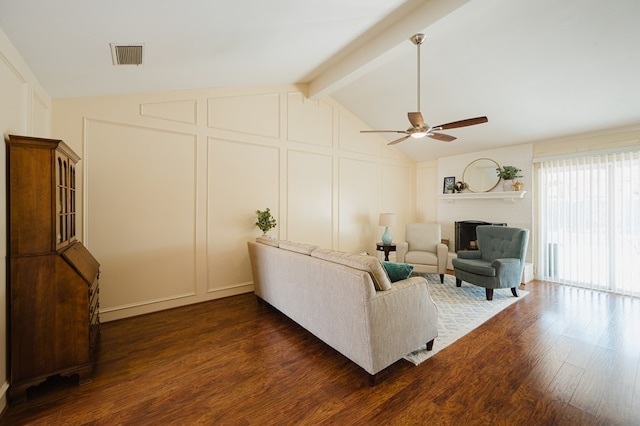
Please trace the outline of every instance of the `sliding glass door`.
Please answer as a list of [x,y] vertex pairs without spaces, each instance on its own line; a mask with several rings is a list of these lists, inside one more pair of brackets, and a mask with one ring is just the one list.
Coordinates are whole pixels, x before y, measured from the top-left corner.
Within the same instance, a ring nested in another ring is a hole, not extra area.
[[537,164],[538,211],[538,274],[545,279],[573,285],[640,297],[640,152],[626,152],[575,158],[568,158],[543,161]]

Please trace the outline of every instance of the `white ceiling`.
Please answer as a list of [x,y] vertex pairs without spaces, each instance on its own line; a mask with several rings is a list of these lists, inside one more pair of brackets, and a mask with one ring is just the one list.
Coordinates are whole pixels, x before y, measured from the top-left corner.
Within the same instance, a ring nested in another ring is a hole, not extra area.
[[[372,128],[403,130],[410,126],[405,113],[416,110],[416,48],[408,38],[423,31],[421,110],[427,122],[433,125],[483,115],[490,119],[486,124],[445,131],[459,139],[447,144],[429,138],[405,141],[396,146],[419,162],[445,156],[570,135],[640,125],[640,1],[634,0],[393,0],[59,0],[0,0],[0,25],[52,98],[57,98],[211,87],[308,83],[310,97],[332,96]],[[112,66],[109,43],[145,43],[145,63],[141,66]],[[400,135],[389,135],[389,141]]]

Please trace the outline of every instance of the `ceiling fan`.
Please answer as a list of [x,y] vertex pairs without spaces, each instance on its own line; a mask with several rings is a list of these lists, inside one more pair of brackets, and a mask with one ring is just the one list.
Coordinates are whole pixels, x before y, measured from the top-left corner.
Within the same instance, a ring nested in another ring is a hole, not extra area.
[[448,123],[435,126],[426,125],[420,109],[420,47],[425,38],[425,34],[417,33],[409,39],[417,46],[417,112],[408,112],[408,119],[412,127],[405,130],[362,130],[361,133],[400,133],[406,135],[389,143],[388,145],[393,145],[403,141],[410,137],[417,138],[422,138],[426,136],[444,142],[450,142],[456,139],[455,137],[441,133],[437,133],[438,131],[475,125],[488,122],[488,118],[485,116],[472,118]]

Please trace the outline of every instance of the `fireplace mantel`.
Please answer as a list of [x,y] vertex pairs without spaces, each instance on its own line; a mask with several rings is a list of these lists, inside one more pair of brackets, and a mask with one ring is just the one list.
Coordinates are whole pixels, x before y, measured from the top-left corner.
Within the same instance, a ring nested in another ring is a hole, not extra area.
[[438,199],[451,203],[460,201],[487,199],[501,199],[505,201],[510,201],[515,203],[518,200],[523,198],[527,191],[492,191],[494,192],[474,193],[468,192],[449,194],[440,195]]

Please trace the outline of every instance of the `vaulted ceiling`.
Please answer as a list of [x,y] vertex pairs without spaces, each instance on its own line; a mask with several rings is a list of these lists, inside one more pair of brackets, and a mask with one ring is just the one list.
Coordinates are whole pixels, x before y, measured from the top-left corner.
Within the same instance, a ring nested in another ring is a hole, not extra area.
[[[38,0],[1,0],[0,25],[52,98],[57,98],[226,86],[245,86],[304,83],[311,98],[333,97],[373,129],[407,129],[407,112],[417,109],[417,77],[416,48],[408,39],[420,31],[427,36],[421,48],[421,111],[430,125],[486,115],[489,123],[446,131],[459,139],[448,143],[430,139],[409,139],[395,146],[417,161],[576,134],[640,126],[640,2],[636,0],[410,0],[108,0],[59,0],[51,3]],[[113,66],[110,44],[144,44],[144,63],[140,66]],[[380,135],[390,141],[400,135]]]

